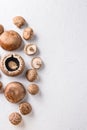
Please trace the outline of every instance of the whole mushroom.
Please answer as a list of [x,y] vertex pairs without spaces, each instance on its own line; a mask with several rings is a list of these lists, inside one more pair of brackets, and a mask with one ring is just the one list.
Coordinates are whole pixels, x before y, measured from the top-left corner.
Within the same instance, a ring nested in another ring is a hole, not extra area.
[[32,109],[32,108],[30,104],[31,103],[25,102],[24,102],[19,105],[19,109],[21,113],[21,114],[26,115],[30,113]]
[[38,77],[38,73],[37,73],[36,69],[29,69],[28,71],[27,69],[26,76],[27,80],[31,82],[35,81]]
[[12,103],[16,103],[20,101],[25,97],[26,93],[26,91],[23,85],[24,84],[22,84],[18,82],[10,82],[12,83],[8,83],[4,91],[4,94],[7,100]]
[[33,55],[37,53],[37,46],[34,44],[29,44],[31,43],[27,44],[26,44],[24,48],[25,55],[26,54],[30,56]]
[[11,30],[9,31],[4,31],[0,36],[0,44],[2,48],[8,51],[10,51],[15,50],[19,48],[22,42],[22,38],[21,37],[16,31]]
[[25,65],[25,63],[23,59],[20,55],[13,53],[9,53],[11,54],[8,54],[2,57],[0,63],[0,67],[3,73],[7,75],[8,76],[16,76],[22,73],[24,69]]
[[23,34],[23,38],[26,40],[30,40],[33,36],[33,29],[29,27],[28,27],[24,29]]
[[17,16],[13,18],[13,22],[18,28],[22,28],[20,27],[23,26],[25,23],[25,19],[21,16]]
[[14,112],[10,114],[9,117],[9,121],[14,125],[18,125],[22,120],[22,116],[17,112]]
[[34,84],[30,84],[28,88],[28,92],[33,95],[35,95],[39,92],[39,88],[38,85]]

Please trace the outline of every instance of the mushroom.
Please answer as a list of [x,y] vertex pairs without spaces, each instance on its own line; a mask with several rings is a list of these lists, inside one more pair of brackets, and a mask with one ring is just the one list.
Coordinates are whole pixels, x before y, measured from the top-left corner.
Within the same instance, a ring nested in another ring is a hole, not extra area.
[[18,28],[22,28],[20,27],[23,26],[25,23],[25,19],[21,16],[17,16],[13,18],[13,22]]
[[10,114],[9,117],[9,121],[14,125],[18,125],[22,120],[22,116],[17,112],[14,112]]
[[21,37],[16,31],[10,30],[11,31],[6,31],[1,34],[3,35],[0,35],[0,44],[3,49],[10,51],[15,50],[19,48],[22,42],[22,38]]
[[7,100],[12,103],[16,103],[20,101],[25,97],[26,93],[26,91],[23,85],[24,84],[22,84],[19,82],[10,82],[10,84],[9,82],[5,88],[4,93],[4,94]]
[[28,88],[28,92],[33,95],[35,95],[39,92],[39,88],[38,85],[34,84],[30,84]]
[[27,44],[26,46],[25,44],[24,50],[25,54],[29,55],[29,56],[33,55],[37,52],[37,48],[35,44]]
[[26,40],[30,40],[33,36],[33,29],[29,27],[28,27],[24,29],[23,34],[23,38]]
[[12,53],[8,54],[1,58],[0,66],[3,73],[9,76],[16,76],[22,73],[24,69],[25,65],[25,63],[23,59],[20,55],[13,53],[14,54],[10,54]]
[[36,69],[40,69],[42,65],[42,61],[40,57],[34,57],[31,62],[32,67]]
[[27,69],[26,76],[27,80],[31,82],[35,81],[37,79],[38,75],[36,69],[29,69],[28,71]]
[[19,109],[21,113],[21,114],[26,115],[30,113],[32,109],[32,108],[30,104],[31,103],[25,102],[24,102],[19,105]]

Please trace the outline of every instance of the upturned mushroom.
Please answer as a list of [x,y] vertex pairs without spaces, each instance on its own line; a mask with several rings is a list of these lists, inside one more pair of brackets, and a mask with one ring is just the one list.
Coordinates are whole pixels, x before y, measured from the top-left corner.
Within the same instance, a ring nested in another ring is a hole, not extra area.
[[30,56],[36,54],[37,50],[37,46],[34,44],[26,44],[24,48],[25,55],[26,54]]
[[1,58],[0,67],[3,73],[9,76],[16,76],[22,73],[24,69],[25,65],[25,63],[23,59],[20,55],[14,53],[10,54],[12,53],[8,54]]
[[40,69],[42,65],[42,59],[39,57],[34,57],[31,62],[31,66],[36,69]]

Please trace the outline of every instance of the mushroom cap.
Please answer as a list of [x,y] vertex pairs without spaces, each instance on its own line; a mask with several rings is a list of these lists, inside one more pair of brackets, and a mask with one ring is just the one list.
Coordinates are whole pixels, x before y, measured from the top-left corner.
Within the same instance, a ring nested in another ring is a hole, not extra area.
[[24,25],[26,21],[25,20],[22,16],[17,16],[13,18],[13,22],[18,28],[22,28],[20,27]]
[[38,74],[36,70],[37,69],[28,69],[26,72],[26,77],[28,81],[32,82],[36,80],[38,76]]
[[28,92],[33,95],[35,95],[39,92],[39,88],[38,85],[34,84],[30,84],[28,88]]
[[11,31],[7,31],[3,32],[1,36],[0,37],[0,44],[3,49],[10,51],[14,50],[20,47],[20,46],[22,42],[22,38],[21,37],[16,31],[10,30]]
[[21,113],[21,114],[26,115],[30,113],[32,109],[32,108],[30,104],[31,103],[25,102],[24,102],[19,105],[19,109]]
[[24,29],[23,34],[23,38],[26,40],[28,40],[32,38],[33,36],[33,29],[29,27],[28,27]]
[[25,65],[25,63],[23,59],[20,55],[14,53],[10,54],[12,53],[8,54],[1,58],[0,67],[3,73],[9,76],[16,76],[22,73],[24,69]]
[[22,116],[17,112],[14,112],[10,114],[9,117],[9,121],[14,125],[18,125],[22,120]]
[[9,83],[8,83],[5,89],[4,94],[7,100],[12,103],[16,103],[20,101],[25,97],[26,93],[26,91],[23,85],[24,84],[22,84],[18,82],[11,82]]

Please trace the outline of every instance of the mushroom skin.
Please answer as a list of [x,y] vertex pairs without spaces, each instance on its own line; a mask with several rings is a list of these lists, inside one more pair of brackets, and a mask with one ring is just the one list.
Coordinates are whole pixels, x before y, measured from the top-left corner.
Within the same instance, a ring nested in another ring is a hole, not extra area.
[[15,16],[13,19],[13,23],[19,28],[20,28],[26,23],[25,19],[21,16]]
[[10,123],[14,124],[12,125],[17,125],[22,121],[22,117],[18,112],[14,112],[9,115],[9,119]]
[[4,49],[8,51],[16,50],[17,49],[21,46],[22,40],[21,36],[15,31],[11,30],[7,31],[4,31],[0,36],[0,46]]
[[19,82],[10,82],[10,84],[9,82],[5,88],[4,93],[4,94],[7,100],[12,103],[16,103],[20,101],[25,97],[26,93],[26,91],[23,85],[24,84],[22,84]]

